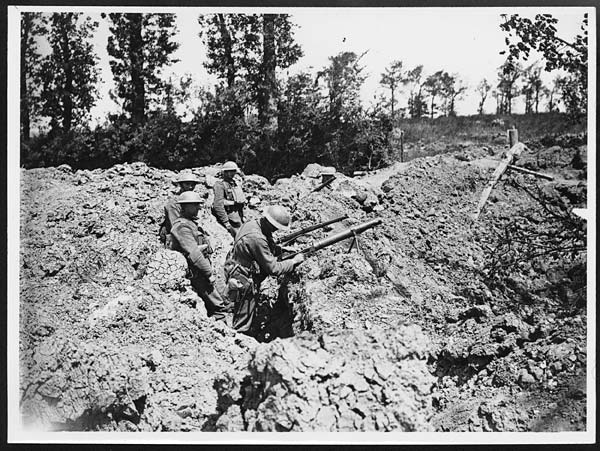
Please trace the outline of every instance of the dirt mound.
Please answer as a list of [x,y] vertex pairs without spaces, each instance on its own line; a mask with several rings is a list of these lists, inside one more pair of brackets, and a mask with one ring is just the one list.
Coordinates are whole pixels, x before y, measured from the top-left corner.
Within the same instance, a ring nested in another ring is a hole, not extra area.
[[[268,343],[256,342],[207,317],[205,308],[185,277],[186,265],[180,255],[161,248],[157,237],[163,206],[173,193],[175,172],[151,168],[139,163],[118,165],[106,170],[72,170],[65,166],[21,171],[20,347],[22,412],[28,423],[61,430],[363,430],[580,430],[585,427],[585,330],[586,252],[535,254],[531,249],[555,243],[574,246],[585,238],[585,225],[571,210],[586,205],[585,145],[560,151],[533,142],[518,163],[557,176],[548,182],[509,172],[494,189],[478,222],[470,216],[505,146],[460,146],[453,153],[413,160],[385,172],[354,178],[338,174],[332,185],[311,193],[320,182],[318,165],[271,185],[263,177],[247,176],[244,185],[250,200],[248,218],[253,218],[268,204],[281,203],[293,210],[293,229],[347,214],[349,218],[296,240],[295,249],[378,216],[383,225],[311,255],[294,275],[263,283],[259,310]],[[208,180],[196,190],[208,201],[198,216],[214,247],[213,264],[219,269],[233,241],[208,210],[212,201],[210,183],[219,167],[191,169]],[[282,330],[268,322],[277,309],[290,309],[295,337],[272,341]]]
[[426,363],[428,340],[416,326],[400,326],[393,331],[373,330],[354,333],[343,332],[323,334],[317,337],[306,334],[287,340],[278,340],[256,349],[248,365],[248,373],[240,386],[228,376],[217,382],[224,412],[217,421],[217,429],[226,430],[271,431],[354,431],[429,430],[427,419],[431,412],[430,393],[434,378],[429,374]]

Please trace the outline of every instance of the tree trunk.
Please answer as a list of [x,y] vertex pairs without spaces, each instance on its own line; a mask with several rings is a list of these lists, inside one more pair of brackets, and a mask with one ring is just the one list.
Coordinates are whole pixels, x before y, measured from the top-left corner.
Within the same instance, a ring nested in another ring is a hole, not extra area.
[[263,20],[263,43],[262,86],[259,107],[259,115],[261,126],[266,127],[270,133],[274,133],[277,129],[276,101],[277,97],[276,64],[275,39],[275,23],[276,15],[272,14],[265,14]]
[[64,132],[68,132],[72,126],[73,104],[72,94],[73,90],[73,72],[70,47],[69,36],[68,30],[71,25],[73,20],[72,13],[68,13],[66,17],[64,17],[63,26],[61,30],[61,46],[64,69],[65,80],[61,90],[62,104],[62,127]]
[[29,34],[31,30],[31,20],[22,16],[21,41],[21,57],[20,90],[20,110],[21,128],[24,141],[28,141],[30,138],[30,107],[27,86],[27,79],[28,75],[27,70],[27,50],[29,38]]
[[222,38],[223,44],[223,50],[225,54],[226,66],[226,70],[227,84],[229,88],[233,88],[235,81],[235,67],[233,55],[233,45],[231,35],[229,31],[223,14],[217,14],[217,18],[219,23],[219,27]]
[[434,96],[432,93],[431,102],[430,117],[433,118],[434,112]]
[[145,121],[145,83],[143,73],[143,40],[142,36],[143,20],[143,14],[128,14],[131,26],[131,32],[129,50],[129,56],[131,63],[131,76],[132,88],[131,111],[132,122],[136,125],[143,125]]
[[394,91],[395,87],[392,81],[391,86],[391,115],[392,125],[394,122],[394,102],[395,104]]

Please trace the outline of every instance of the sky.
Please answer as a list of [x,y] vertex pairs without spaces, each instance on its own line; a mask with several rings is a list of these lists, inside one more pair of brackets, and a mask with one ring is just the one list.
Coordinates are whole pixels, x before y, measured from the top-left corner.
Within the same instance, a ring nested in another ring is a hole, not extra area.
[[[459,75],[470,88],[465,96],[456,104],[457,114],[476,114],[479,99],[474,87],[485,77],[493,84],[497,79],[497,69],[506,58],[498,52],[505,49],[505,34],[499,27],[502,13],[517,13],[532,17],[538,13],[549,12],[559,20],[558,35],[568,41],[578,33],[585,10],[581,8],[481,8],[308,8],[246,9],[218,8],[219,12],[285,12],[291,15],[292,22],[296,24],[295,38],[302,48],[305,55],[287,71],[291,75],[306,69],[314,73],[328,65],[328,58],[343,51],[352,51],[358,54],[367,52],[361,61],[368,76],[363,86],[361,96],[366,106],[384,91],[379,84],[381,74],[392,61],[401,60],[405,69],[423,64],[425,76],[440,70]],[[216,12],[217,8],[198,8],[188,7],[163,10],[176,13],[176,21],[179,33],[175,39],[181,44],[174,57],[180,60],[164,71],[163,78],[178,77],[187,73],[192,74],[195,85],[210,87],[217,80],[204,69],[203,64],[206,60],[204,47],[198,35],[199,27],[197,20],[198,14]],[[101,78],[99,102],[92,111],[93,121],[103,121],[107,113],[119,109],[107,94],[113,85],[106,45],[109,33],[107,21],[100,19],[100,12],[108,9],[87,9],[100,24],[94,39],[95,49],[100,59]],[[488,96],[485,106],[486,112],[495,112],[495,100]],[[549,85],[557,73],[542,72],[542,80]],[[524,112],[522,102],[516,102],[514,112]],[[401,95],[399,107],[406,106],[406,98]],[[140,8],[135,8],[128,11],[151,12]],[[539,57],[533,53],[529,61],[534,62]]]

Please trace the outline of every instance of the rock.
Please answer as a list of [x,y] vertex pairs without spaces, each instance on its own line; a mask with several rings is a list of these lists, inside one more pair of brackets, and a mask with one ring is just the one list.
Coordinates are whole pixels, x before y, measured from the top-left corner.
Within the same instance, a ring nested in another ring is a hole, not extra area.
[[536,382],[534,377],[526,370],[524,369],[523,368],[519,374],[519,379],[518,379],[521,386],[527,386],[532,384]]

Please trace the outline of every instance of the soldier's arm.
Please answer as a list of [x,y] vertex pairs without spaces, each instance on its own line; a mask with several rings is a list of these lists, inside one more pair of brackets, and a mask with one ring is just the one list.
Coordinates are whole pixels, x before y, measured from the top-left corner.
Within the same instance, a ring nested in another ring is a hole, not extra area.
[[223,183],[217,182],[214,186],[214,197],[213,208],[216,216],[219,223],[226,227],[229,227],[229,219],[224,207],[225,193]]
[[180,210],[180,206],[177,203],[173,202],[169,202],[165,207],[165,214],[171,226],[181,215]]
[[295,265],[293,260],[278,261],[269,248],[268,243],[266,239],[253,240],[250,250],[254,258],[257,262],[262,272],[267,274],[276,276],[289,273],[293,271]]
[[185,255],[189,260],[199,271],[203,275],[209,279],[212,274],[212,269],[210,264],[204,256],[202,251],[195,240],[194,235],[189,225],[185,224],[178,224],[171,232],[178,242]]

